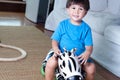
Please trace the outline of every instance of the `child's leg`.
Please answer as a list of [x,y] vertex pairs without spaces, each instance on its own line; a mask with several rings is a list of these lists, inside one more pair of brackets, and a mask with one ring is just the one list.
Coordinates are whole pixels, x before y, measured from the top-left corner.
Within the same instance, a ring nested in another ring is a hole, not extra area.
[[55,70],[57,66],[58,62],[57,64],[57,60],[53,55],[48,61],[46,65],[45,72],[45,80],[54,80]]
[[93,63],[87,63],[84,65],[84,69],[86,73],[86,80],[94,80],[94,76],[96,71],[95,64]]

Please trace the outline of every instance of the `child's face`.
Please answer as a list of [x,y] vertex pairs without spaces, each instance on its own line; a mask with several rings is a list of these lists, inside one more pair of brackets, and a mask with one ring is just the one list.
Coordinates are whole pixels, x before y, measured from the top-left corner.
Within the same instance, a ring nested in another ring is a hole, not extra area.
[[82,19],[85,15],[87,11],[80,5],[72,4],[74,5],[72,5],[68,8],[67,9],[67,10],[72,22],[74,23],[78,23],[79,24],[80,23]]

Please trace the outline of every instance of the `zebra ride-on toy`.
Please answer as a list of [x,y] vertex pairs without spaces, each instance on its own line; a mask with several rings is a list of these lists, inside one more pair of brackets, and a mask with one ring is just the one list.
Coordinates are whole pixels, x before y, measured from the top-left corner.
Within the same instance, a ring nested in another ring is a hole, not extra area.
[[[59,54],[61,55],[57,55],[58,59],[58,67],[55,72],[56,78],[56,80],[84,80],[85,74],[85,73],[82,69],[82,67],[78,61],[77,55],[76,57],[75,54],[74,54],[76,50],[76,48],[75,48],[73,49],[70,51],[69,51],[65,49],[64,48],[64,52],[62,53]],[[42,75],[45,75],[45,68],[47,61],[47,60],[55,53],[51,50],[46,57],[42,63],[41,71]]]

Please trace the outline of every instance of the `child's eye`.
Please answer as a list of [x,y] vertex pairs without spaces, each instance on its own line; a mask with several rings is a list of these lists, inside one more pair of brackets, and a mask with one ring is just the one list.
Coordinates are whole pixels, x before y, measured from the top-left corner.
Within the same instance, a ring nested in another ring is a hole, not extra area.
[[75,9],[75,7],[71,8],[74,9]]
[[83,8],[79,8],[81,10],[85,10]]

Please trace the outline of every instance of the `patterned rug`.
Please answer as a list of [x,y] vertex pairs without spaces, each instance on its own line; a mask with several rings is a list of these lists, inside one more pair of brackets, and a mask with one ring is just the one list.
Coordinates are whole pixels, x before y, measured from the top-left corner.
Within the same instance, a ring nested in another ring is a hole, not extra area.
[[[24,27],[20,26],[22,27],[0,27],[0,39],[4,45],[5,44],[16,46],[19,47],[23,49],[27,52],[27,57],[21,60],[13,62],[0,62],[0,80],[44,80],[44,78],[40,73],[40,69],[41,63],[43,59],[46,55],[48,51],[51,47],[51,40],[44,34],[41,31],[34,27],[26,26],[28,27]],[[20,53],[16,51],[11,49],[3,48],[0,47],[0,57],[12,57],[19,56],[20,54]]]

